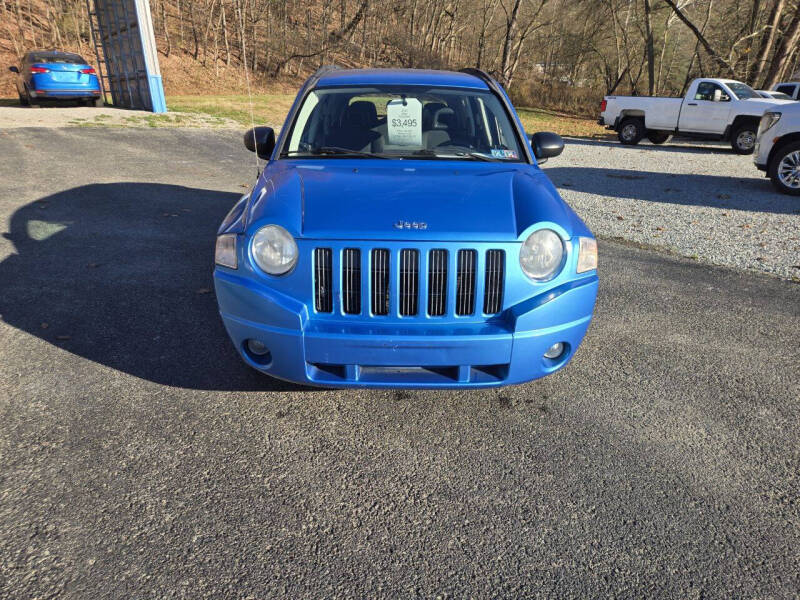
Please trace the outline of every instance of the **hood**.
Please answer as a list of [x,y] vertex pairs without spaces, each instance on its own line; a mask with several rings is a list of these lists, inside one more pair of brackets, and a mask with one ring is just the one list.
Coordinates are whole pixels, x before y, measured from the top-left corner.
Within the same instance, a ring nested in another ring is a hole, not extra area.
[[559,196],[553,185],[539,169],[530,165],[471,162],[454,167],[453,162],[408,161],[399,166],[397,161],[367,161],[332,160],[293,162],[270,177],[271,193],[264,194],[252,208],[249,222],[271,218],[283,223],[293,223],[300,237],[319,239],[359,239],[493,241],[516,241],[529,226],[542,221],[556,222],[571,236],[577,218]]
[[762,113],[778,105],[794,104],[795,100],[768,99],[763,98],[758,99],[748,99],[743,101],[747,107],[752,107]]

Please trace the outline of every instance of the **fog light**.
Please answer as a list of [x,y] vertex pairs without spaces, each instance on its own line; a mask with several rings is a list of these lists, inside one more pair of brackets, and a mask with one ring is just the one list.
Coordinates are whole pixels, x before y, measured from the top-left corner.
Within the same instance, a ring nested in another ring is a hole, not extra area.
[[556,359],[560,357],[563,353],[564,349],[564,343],[559,342],[554,344],[544,353],[544,357],[550,359]]
[[269,354],[269,350],[263,343],[259,341],[254,339],[250,339],[247,343],[247,347],[249,351],[253,354],[257,356],[263,356]]

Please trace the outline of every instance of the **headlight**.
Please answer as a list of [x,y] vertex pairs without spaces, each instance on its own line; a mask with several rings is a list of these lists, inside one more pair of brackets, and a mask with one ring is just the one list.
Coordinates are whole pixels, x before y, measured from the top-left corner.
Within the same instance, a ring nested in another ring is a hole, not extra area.
[[782,113],[778,112],[766,112],[762,117],[759,126],[759,134],[765,132],[777,124],[780,119],[781,119]]
[[215,263],[232,269],[237,269],[238,265],[237,256],[237,234],[224,234],[217,237],[215,251]]
[[555,277],[563,266],[564,246],[561,237],[554,231],[547,229],[542,229],[531,234],[523,244],[520,251],[520,264],[523,271],[529,278],[540,281],[546,281]]
[[598,256],[597,243],[594,238],[589,238],[581,237],[579,240],[579,252],[576,271],[578,273],[583,273],[588,271],[597,269],[598,263]]
[[252,240],[252,254],[255,261],[262,270],[273,275],[283,275],[292,269],[298,260],[298,250],[296,242],[289,232],[277,225],[266,225],[257,231]]

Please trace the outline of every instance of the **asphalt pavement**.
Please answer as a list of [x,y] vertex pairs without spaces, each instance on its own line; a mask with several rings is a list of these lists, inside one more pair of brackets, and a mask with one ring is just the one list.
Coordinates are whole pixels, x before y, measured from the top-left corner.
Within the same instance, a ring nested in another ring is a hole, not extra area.
[[0,371],[0,598],[540,597],[561,598],[798,598],[800,578],[800,286],[774,277],[720,268],[612,242],[601,242],[600,292],[594,321],[575,359],[563,372],[523,386],[485,391],[339,391],[307,389],[272,380],[248,369],[237,357],[217,316],[211,278],[215,230],[231,205],[254,181],[255,164],[236,131],[76,128],[0,130]]

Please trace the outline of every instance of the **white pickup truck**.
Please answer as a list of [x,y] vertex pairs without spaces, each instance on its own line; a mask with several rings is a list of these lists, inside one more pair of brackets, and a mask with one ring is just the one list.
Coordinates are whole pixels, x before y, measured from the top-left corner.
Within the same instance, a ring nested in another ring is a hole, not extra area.
[[765,111],[790,102],[786,100],[765,100],[746,84],[734,80],[700,78],[692,82],[685,97],[679,98],[621,96],[606,96],[602,103],[599,123],[617,132],[620,143],[633,146],[646,137],[654,144],[662,144],[672,135],[705,139],[730,141],[733,150],[740,154],[751,154],[754,149],[759,122]]

